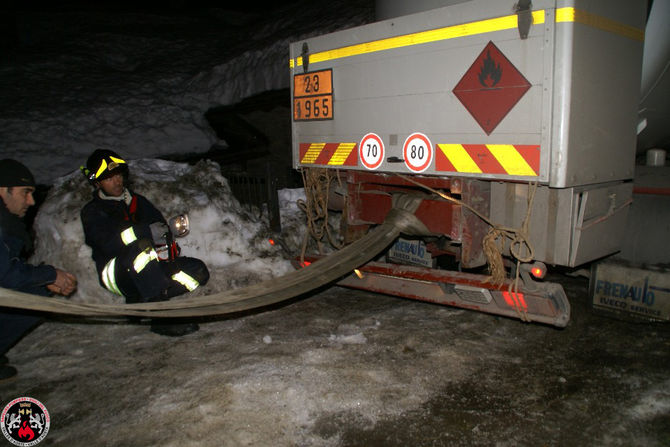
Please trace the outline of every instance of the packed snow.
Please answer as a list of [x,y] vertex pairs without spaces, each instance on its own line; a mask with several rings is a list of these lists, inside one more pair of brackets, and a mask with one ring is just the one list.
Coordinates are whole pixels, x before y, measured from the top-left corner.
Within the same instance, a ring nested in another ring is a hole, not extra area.
[[[219,165],[210,161],[202,161],[193,166],[159,159],[141,159],[129,161],[130,188],[145,196],[168,218],[181,214],[189,215],[190,232],[178,240],[183,255],[202,259],[210,270],[210,282],[197,293],[216,292],[244,286],[282,275],[293,269],[289,259],[304,234],[304,214],[298,207],[298,200],[304,199],[304,190],[279,190],[282,231],[287,237],[270,232],[268,221],[267,206],[260,210],[247,205],[243,206],[233,195],[226,179],[221,175]],[[36,263],[45,262],[59,267],[76,275],[80,283],[71,300],[87,302],[118,302],[121,298],[100,287],[90,249],[84,242],[84,235],[79,214],[82,208],[92,197],[94,189],[78,171],[57,180],[39,211],[34,226],[37,236],[37,248],[30,262]],[[270,244],[271,239],[282,243]]]

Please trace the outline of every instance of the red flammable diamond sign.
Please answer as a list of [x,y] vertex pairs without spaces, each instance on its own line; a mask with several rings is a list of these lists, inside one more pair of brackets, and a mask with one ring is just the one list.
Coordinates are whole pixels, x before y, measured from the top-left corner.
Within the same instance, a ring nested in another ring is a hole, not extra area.
[[474,118],[489,136],[492,132],[527,91],[531,85],[525,78],[491,41],[489,42],[482,52],[463,76],[454,89],[453,92]]

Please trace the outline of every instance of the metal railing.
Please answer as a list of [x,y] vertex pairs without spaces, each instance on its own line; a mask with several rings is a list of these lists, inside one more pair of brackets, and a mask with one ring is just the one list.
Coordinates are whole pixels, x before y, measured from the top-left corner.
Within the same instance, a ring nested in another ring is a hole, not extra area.
[[266,203],[268,214],[270,230],[280,233],[281,229],[279,210],[279,206],[276,176],[272,175],[270,165],[268,162],[265,174],[252,174],[245,172],[226,170],[222,165],[222,174],[228,181],[232,192],[235,197],[243,206],[256,207],[261,211]]

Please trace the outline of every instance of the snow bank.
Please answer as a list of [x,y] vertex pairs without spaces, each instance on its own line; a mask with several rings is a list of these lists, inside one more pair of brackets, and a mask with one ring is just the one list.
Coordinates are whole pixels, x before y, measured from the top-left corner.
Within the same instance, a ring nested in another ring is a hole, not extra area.
[[120,14],[100,12],[22,12],[19,21],[22,48],[12,64],[0,65],[0,83],[3,93],[0,103],[0,135],[3,157],[16,158],[31,168],[38,183],[51,184],[74,169],[73,160],[83,159],[97,147],[113,148],[130,159],[153,158],[168,154],[207,152],[214,143],[221,144],[203,115],[210,107],[232,104],[258,92],[289,87],[289,43],[308,35],[321,34],[365,23],[372,18],[372,1],[331,0],[327,2],[299,2],[276,6],[271,15],[262,11],[239,20],[239,13],[218,9],[191,16],[152,14],[148,13]]
[[[299,249],[289,241],[283,245],[271,245],[268,240],[272,235],[267,224],[267,214],[258,210],[248,210],[235,199],[225,178],[221,176],[219,166],[212,161],[202,161],[194,166],[157,159],[143,159],[129,162],[131,188],[149,199],[168,218],[174,215],[186,213],[190,216],[191,232],[179,240],[183,255],[200,258],[208,265],[211,275],[210,283],[198,293],[218,292],[231,287],[239,287],[282,275],[292,270],[286,248],[295,253]],[[77,301],[111,303],[122,300],[99,285],[90,247],[85,244],[80,212],[85,203],[91,200],[93,189],[78,171],[57,180],[37,214],[34,226],[37,237],[36,251],[31,259],[32,263],[44,262],[74,273],[78,277],[79,287],[72,299]],[[302,215],[293,201],[301,196],[300,191],[281,191],[282,201],[281,216],[286,232],[302,234],[297,228],[304,227]]]

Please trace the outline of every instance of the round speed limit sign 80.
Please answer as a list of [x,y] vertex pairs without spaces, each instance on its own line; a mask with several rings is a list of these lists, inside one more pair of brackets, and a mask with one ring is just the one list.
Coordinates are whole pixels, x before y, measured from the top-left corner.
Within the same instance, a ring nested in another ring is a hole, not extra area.
[[359,147],[359,158],[364,166],[365,167],[370,170],[375,170],[381,165],[384,158],[384,146],[381,138],[377,135],[373,133],[367,133],[361,140]]
[[427,136],[421,133],[412,133],[405,141],[403,148],[403,158],[408,169],[415,172],[423,172],[431,165],[433,158],[433,152],[432,145]]

